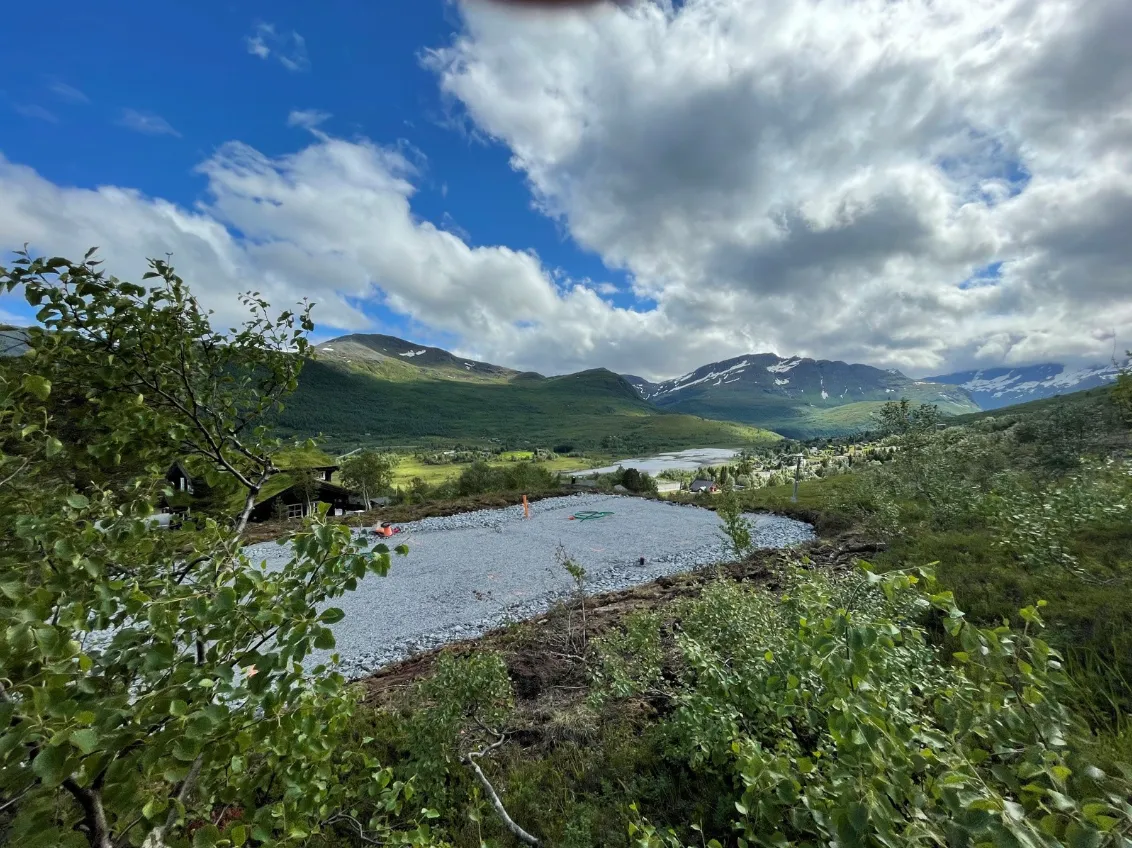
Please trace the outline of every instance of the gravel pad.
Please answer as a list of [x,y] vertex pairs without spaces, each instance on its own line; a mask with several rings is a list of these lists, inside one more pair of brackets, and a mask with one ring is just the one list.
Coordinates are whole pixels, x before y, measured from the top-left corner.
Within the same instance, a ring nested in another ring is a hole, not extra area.
[[[541,500],[530,504],[531,518],[524,520],[522,506],[473,512],[406,523],[389,544],[408,544],[409,556],[395,557],[388,577],[368,575],[354,591],[333,602],[347,614],[334,628],[342,672],[352,678],[442,644],[479,635],[502,624],[536,615],[575,590],[572,578],[559,563],[559,550],[586,569],[586,594],[621,589],[730,558],[718,515],[706,509],[632,497],[601,495],[576,495]],[[757,548],[782,548],[815,538],[811,525],[783,517],[750,513],[752,540]],[[249,558],[278,568],[290,558],[290,544],[266,543],[246,547]],[[608,516],[586,520],[569,520],[580,512],[611,512]],[[331,652],[316,652],[312,664],[325,661]]]

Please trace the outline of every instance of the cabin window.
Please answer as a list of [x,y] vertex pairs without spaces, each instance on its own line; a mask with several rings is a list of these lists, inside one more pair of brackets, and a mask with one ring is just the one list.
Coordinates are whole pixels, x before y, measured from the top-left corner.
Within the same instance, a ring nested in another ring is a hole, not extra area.
[[291,504],[287,506],[287,518],[301,518],[304,514],[304,505],[300,503],[295,504]]

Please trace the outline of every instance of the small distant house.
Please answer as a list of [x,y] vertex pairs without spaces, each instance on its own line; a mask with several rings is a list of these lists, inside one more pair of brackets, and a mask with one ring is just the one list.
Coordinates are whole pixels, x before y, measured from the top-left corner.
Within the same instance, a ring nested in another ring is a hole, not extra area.
[[[309,503],[301,490],[282,473],[269,481],[249,518],[253,521],[262,521],[278,516],[290,518],[300,518],[308,514],[311,509],[322,503],[329,504],[331,514],[341,514],[351,511],[364,509],[365,505],[361,495],[323,479],[316,480],[316,486]],[[311,469],[317,472],[326,469]]]
[[173,493],[162,496],[159,502],[160,513],[184,514],[190,512],[192,505],[208,495],[209,487],[202,478],[194,477],[181,460],[174,460],[164,476],[165,484]]
[[194,486],[193,479],[180,460],[175,460],[165,475],[165,479],[170,485],[174,492],[184,492],[190,495],[194,493]]
[[681,486],[679,481],[660,479],[662,480],[656,480],[657,490],[658,494],[665,494],[679,491]]
[[705,492],[715,494],[720,491],[719,485],[709,479],[698,479],[690,483],[689,490],[694,493],[698,493]]

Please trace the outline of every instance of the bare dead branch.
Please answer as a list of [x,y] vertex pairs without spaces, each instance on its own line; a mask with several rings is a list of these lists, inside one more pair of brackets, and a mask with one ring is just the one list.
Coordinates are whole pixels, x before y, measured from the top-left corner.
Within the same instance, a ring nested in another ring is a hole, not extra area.
[[467,754],[462,760],[471,768],[490,799],[494,808],[506,827],[523,843],[532,846],[540,846],[540,841],[526,831],[511,818],[494,788],[476,761],[502,745],[505,740],[504,734],[498,734],[498,740],[480,751]]

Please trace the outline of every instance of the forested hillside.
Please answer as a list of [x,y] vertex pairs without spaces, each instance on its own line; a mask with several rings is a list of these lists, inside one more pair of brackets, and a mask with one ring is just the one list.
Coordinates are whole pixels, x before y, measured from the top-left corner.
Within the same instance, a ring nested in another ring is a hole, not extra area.
[[549,445],[567,441],[580,447],[628,451],[704,446],[753,444],[779,437],[754,427],[659,411],[640,399],[623,379],[603,368],[555,378],[521,374],[501,381],[445,380],[422,376],[416,379],[383,379],[342,362],[317,359],[305,364],[298,388],[277,420],[283,434],[305,437],[322,433],[333,447],[349,448],[360,444],[401,445],[408,443],[450,442],[516,445]]

